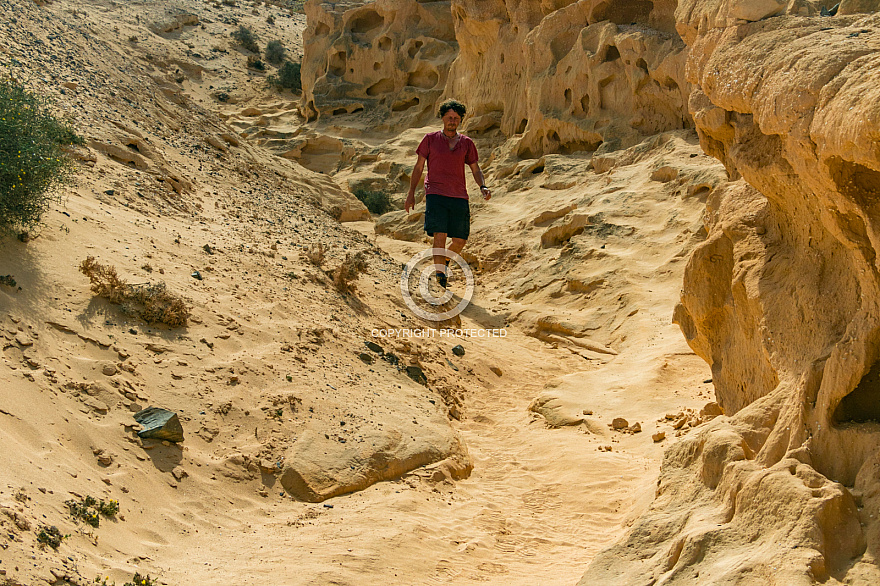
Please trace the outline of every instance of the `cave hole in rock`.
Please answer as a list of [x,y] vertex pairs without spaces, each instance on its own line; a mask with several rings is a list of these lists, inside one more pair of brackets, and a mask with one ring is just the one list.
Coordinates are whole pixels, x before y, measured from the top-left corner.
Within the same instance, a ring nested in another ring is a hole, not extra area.
[[382,94],[386,94],[394,91],[394,83],[392,79],[385,78],[370,86],[366,91],[367,95],[372,96],[376,96]]
[[383,17],[373,10],[366,10],[353,18],[349,23],[348,29],[353,36],[365,36],[384,25],[384,21]]
[[610,45],[606,47],[604,56],[602,60],[603,63],[611,62],[616,60],[620,58],[620,54],[618,49],[615,45]]
[[564,92],[565,108],[570,108],[570,107],[572,103],[572,92],[570,88],[566,88]]
[[439,74],[435,71],[423,63],[419,68],[409,74],[406,85],[423,89],[431,89],[437,86],[439,82]]
[[140,153],[140,150],[136,142],[129,142],[129,143],[125,145],[136,152]]
[[643,58],[639,58],[636,63],[636,66],[640,69],[647,73],[649,72],[648,67],[646,62]]
[[346,55],[344,51],[340,51],[330,56],[329,67],[329,72],[336,76],[341,77],[345,74],[346,66]]
[[601,140],[597,141],[590,141],[585,140],[581,141],[571,141],[560,144],[559,150],[559,154],[566,155],[571,155],[578,152],[592,152],[599,148],[602,142]]
[[364,111],[364,107],[360,107],[360,106],[355,108],[350,112],[353,114],[357,113],[362,112]]
[[332,111],[332,115],[338,115],[347,114],[348,112],[347,108],[337,108]]
[[831,421],[836,425],[851,423],[880,422],[880,359],[871,366],[869,371],[861,380],[854,390],[842,399],[835,410]]
[[392,41],[388,36],[384,36],[379,39],[378,44],[378,48],[383,51],[388,51],[392,46]]
[[376,71],[378,71],[381,67],[381,63],[379,62],[375,62],[373,66],[373,70]]
[[407,110],[411,108],[419,105],[420,101],[418,97],[414,97],[408,100],[400,100],[393,103],[390,109],[395,112],[401,112]]
[[584,95],[581,99],[580,101],[582,110],[585,115],[588,114],[590,106],[590,99],[589,95]]
[[670,77],[666,77],[662,83],[664,88],[670,91],[675,91],[679,90],[679,86],[677,82]]
[[504,64],[505,60],[505,57],[503,53],[500,55],[499,61],[500,59],[500,64]]
[[407,50],[407,53],[410,58],[416,57],[415,56],[424,44],[422,41],[418,40],[412,42]]
[[593,10],[590,21],[592,23],[608,20],[618,25],[630,25],[631,23],[648,24],[650,14],[653,8],[653,2],[649,0],[629,0],[625,1],[613,0],[599,3]]
[[528,119],[522,119],[517,126],[515,132],[515,134],[521,134],[525,132],[528,123]]
[[550,43],[550,49],[555,61],[559,61],[565,57],[571,50],[580,32],[573,29],[568,29],[564,32],[555,36]]
[[873,212],[873,207],[880,203],[880,172],[871,169],[863,165],[836,157],[831,157],[826,162],[830,173],[840,193],[846,197],[854,201],[868,213]]
[[330,31],[330,27],[326,24],[322,22],[323,23],[318,23],[315,29],[315,36],[324,36],[328,35]]

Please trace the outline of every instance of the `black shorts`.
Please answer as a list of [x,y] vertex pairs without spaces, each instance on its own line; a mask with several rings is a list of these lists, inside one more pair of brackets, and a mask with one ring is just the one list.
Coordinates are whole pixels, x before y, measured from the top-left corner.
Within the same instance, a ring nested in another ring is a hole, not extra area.
[[445,233],[452,238],[468,239],[470,228],[470,220],[469,203],[467,199],[450,197],[434,194],[426,194],[426,208],[424,226],[426,232],[430,237],[437,233]]

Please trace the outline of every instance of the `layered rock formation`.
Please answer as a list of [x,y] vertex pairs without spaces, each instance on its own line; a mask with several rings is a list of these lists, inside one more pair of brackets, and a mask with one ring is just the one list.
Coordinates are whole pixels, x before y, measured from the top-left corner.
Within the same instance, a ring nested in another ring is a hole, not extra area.
[[[625,540],[597,557],[581,583],[594,584],[614,575],[616,583],[738,583],[750,580],[766,583],[804,584],[819,580],[877,583],[880,551],[878,460],[880,456],[880,417],[878,293],[876,200],[880,192],[880,109],[877,105],[880,17],[859,15],[832,18],[781,16],[757,22],[742,22],[745,3],[680,3],[677,27],[691,47],[687,77],[694,87],[689,103],[705,151],[721,159],[736,182],[714,192],[707,208],[708,239],[691,257],[676,318],[693,349],[711,365],[718,399],[727,414],[667,451],[655,502]],[[858,7],[841,4],[841,13]]]

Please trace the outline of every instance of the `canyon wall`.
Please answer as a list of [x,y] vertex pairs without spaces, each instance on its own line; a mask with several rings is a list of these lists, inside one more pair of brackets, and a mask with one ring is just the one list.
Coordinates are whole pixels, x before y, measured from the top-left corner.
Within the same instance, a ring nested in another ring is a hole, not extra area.
[[[465,132],[501,146],[488,170],[497,182],[504,179],[505,162],[551,154],[610,153],[667,130],[696,127],[703,150],[724,163],[731,181],[712,190],[706,203],[707,238],[690,259],[675,317],[692,349],[711,365],[717,399],[725,413],[667,449],[655,502],[624,539],[595,558],[582,584],[811,583],[815,581],[880,583],[880,306],[880,268],[877,263],[880,225],[880,1],[844,0],[836,9],[808,0],[552,1],[454,0],[450,3],[396,0],[334,5],[310,1],[303,106],[310,117],[344,127],[360,107],[388,131],[430,122],[437,102],[454,96],[470,106]],[[431,13],[410,27],[388,16]],[[413,75],[430,67],[429,83],[410,83]]]

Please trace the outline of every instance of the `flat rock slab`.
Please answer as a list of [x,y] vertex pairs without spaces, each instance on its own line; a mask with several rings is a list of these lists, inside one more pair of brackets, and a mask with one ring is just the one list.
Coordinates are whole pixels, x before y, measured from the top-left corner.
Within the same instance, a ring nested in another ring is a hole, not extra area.
[[154,407],[150,407],[133,414],[134,419],[143,426],[142,430],[138,432],[138,436],[142,438],[150,438],[175,442],[182,442],[184,438],[182,426],[176,413],[162,408]]
[[446,425],[426,425],[411,428],[407,426],[394,430],[365,430],[359,438],[340,443],[333,435],[328,439],[325,434],[308,428],[287,452],[280,483],[293,496],[306,502],[320,502],[329,498],[361,490],[379,481],[393,479],[422,466],[448,459],[466,463],[464,477],[471,470],[470,460],[464,447],[453,430]]

